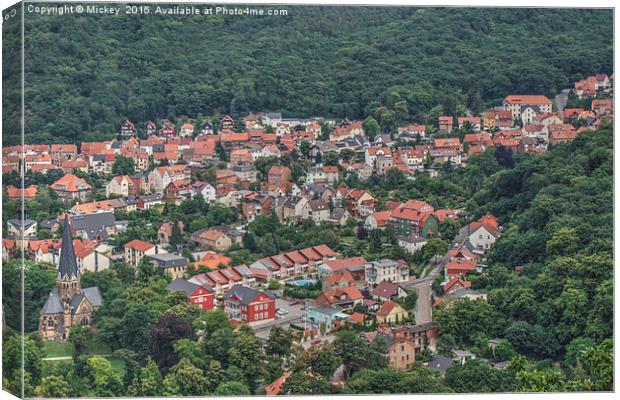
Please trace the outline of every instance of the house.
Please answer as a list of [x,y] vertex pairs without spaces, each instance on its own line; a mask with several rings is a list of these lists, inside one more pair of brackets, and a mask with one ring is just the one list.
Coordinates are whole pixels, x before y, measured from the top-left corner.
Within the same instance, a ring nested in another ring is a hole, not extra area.
[[392,210],[387,210],[385,211],[381,211],[375,212],[368,216],[365,220],[364,225],[367,230],[379,229],[383,229],[386,227],[389,220],[392,214]]
[[307,207],[308,200],[304,197],[294,196],[290,196],[286,197],[281,197],[276,200],[276,204],[274,210],[280,221],[281,222],[289,221],[302,218],[304,208]]
[[399,263],[395,261],[387,259],[376,260],[365,264],[365,279],[368,286],[372,287],[379,284],[384,281],[393,282],[404,282],[409,280],[409,267],[405,264]]
[[174,254],[167,253],[160,250],[160,252],[155,254],[148,255],[147,258],[150,262],[163,270],[171,275],[173,279],[179,278],[184,275],[186,268],[188,264],[188,260],[184,257]]
[[271,293],[258,291],[252,288],[240,285],[235,285],[225,293],[223,298],[224,304],[224,311],[231,322],[241,323],[245,323],[251,326],[269,321],[275,320],[275,298]]
[[320,199],[316,200],[310,200],[306,202],[302,208],[302,219],[307,220],[311,220],[316,223],[320,223],[329,220],[331,212],[330,210],[329,203],[325,200]]
[[314,324],[319,325],[324,325],[327,331],[331,330],[335,325],[335,321],[347,319],[350,315],[345,314],[339,309],[335,307],[327,305],[317,305],[315,306],[309,307],[307,313],[308,317],[308,321]]
[[157,167],[148,174],[148,187],[150,192],[161,194],[170,183],[177,180],[188,180],[189,178],[186,165],[174,165]]
[[476,358],[475,354],[467,350],[452,349],[452,358],[453,360],[461,365],[465,365],[466,361],[471,360]]
[[448,282],[443,286],[443,290],[444,294],[449,295],[458,290],[471,288],[471,282],[465,280],[460,276],[452,276]]
[[410,319],[408,311],[398,304],[392,301],[385,301],[381,306],[377,312],[376,315],[377,324],[399,324],[404,322]]
[[50,147],[51,163],[57,167],[61,167],[64,162],[70,160],[74,160],[77,156],[77,146],[74,144],[52,144]]
[[570,124],[564,123],[554,125],[549,125],[548,130],[548,143],[552,145],[554,144],[563,143],[569,142],[575,139],[577,135],[576,129]]
[[415,235],[411,234],[411,235],[402,236],[397,236],[397,241],[399,246],[406,250],[408,253],[413,254],[420,249],[428,242],[428,238],[423,236]]
[[592,99],[591,109],[596,113],[597,116],[607,115],[611,115],[613,110],[613,103],[611,99]]
[[447,134],[452,132],[453,128],[454,118],[451,116],[439,116],[438,119],[438,123],[439,133],[442,134]]
[[409,369],[415,362],[416,350],[415,345],[412,341],[392,334],[390,331],[380,330],[381,331],[367,332],[363,333],[362,336],[368,342],[373,343],[377,341],[382,341],[386,346],[386,353],[388,360],[388,364],[389,368],[398,369]]
[[235,123],[234,119],[230,116],[229,115],[225,115],[220,118],[220,131],[225,130],[232,130],[234,127]]
[[186,123],[180,126],[179,135],[181,137],[190,137],[193,135],[194,129],[194,125],[190,123]]
[[228,250],[232,245],[232,239],[222,230],[214,228],[210,228],[193,232],[190,238],[195,242],[202,248],[207,250],[211,250],[223,252]]
[[406,126],[400,127],[398,129],[398,135],[401,140],[410,141],[416,141],[426,138],[426,125],[411,124]]
[[432,356],[430,361],[426,365],[427,368],[440,372],[441,377],[444,377],[448,368],[455,362],[451,358],[447,357],[438,354]]
[[184,180],[177,180],[170,182],[164,191],[167,205],[168,204],[180,205],[184,200],[190,199],[194,196],[195,192],[190,181]]
[[316,305],[326,305],[349,306],[354,306],[361,303],[363,299],[363,296],[359,289],[355,286],[349,286],[347,287],[338,287],[334,289],[328,290],[319,295],[315,301]]
[[[160,225],[157,234],[157,239],[160,244],[168,244],[171,238],[173,230],[173,222],[165,222]],[[181,221],[177,221],[176,224],[178,228],[179,233],[182,235],[184,231],[184,223]]]
[[64,176],[50,185],[50,188],[56,192],[63,204],[67,205],[76,200],[80,202],[86,202],[92,199],[94,192],[94,188],[83,179],[71,174],[65,174]]
[[38,185],[31,185],[23,189],[17,187],[13,185],[6,186],[6,189],[8,198],[12,200],[20,199],[29,200],[36,198],[38,191]]
[[459,129],[464,129],[466,125],[464,124],[469,124],[469,125],[473,131],[480,131],[481,127],[481,119],[478,117],[458,117],[458,125]]
[[110,267],[113,262],[111,258],[112,247],[104,244],[98,245],[96,241],[86,240],[82,241],[74,240],[74,245],[76,261],[81,272],[87,271],[94,272],[102,271]]
[[426,202],[414,200],[408,200],[408,201],[394,208],[388,221],[389,224],[393,226],[397,234],[406,236],[410,235],[425,236],[430,236],[439,232],[439,221],[435,215],[433,207]]
[[70,215],[71,226],[73,234],[80,237],[85,240],[93,240],[99,242],[108,240],[109,236],[117,234],[118,230],[116,220],[113,212],[105,211],[99,212],[85,214]]
[[370,319],[370,317],[365,314],[359,312],[355,312],[350,315],[350,317],[346,320],[351,324],[362,326],[367,326],[367,324]]
[[151,255],[156,254],[161,251],[162,252],[166,251],[162,249],[159,249],[154,245],[150,243],[136,239],[124,244],[125,254],[125,262],[133,267],[137,267],[144,258]]
[[552,113],[552,101],[545,96],[541,95],[508,95],[502,103],[505,110],[511,111],[513,120],[519,120],[524,123],[531,123],[535,116],[540,113]]
[[511,111],[499,109],[495,109],[484,113],[483,118],[483,125],[484,129],[491,130],[499,129],[502,130],[506,129],[510,129],[514,126],[514,122]]
[[167,287],[169,291],[180,291],[185,293],[190,304],[195,304],[204,310],[213,310],[215,306],[215,290],[209,284],[198,284],[190,282],[180,278],[175,278]]
[[496,218],[490,214],[486,214],[478,220],[467,225],[459,230],[459,232],[455,240],[456,243],[466,243],[471,246],[472,252],[479,254],[487,251],[495,242],[501,234],[499,224]]
[[176,136],[176,129],[174,124],[169,121],[164,121],[161,128],[159,132],[160,137],[171,138],[175,136]]
[[[318,272],[319,278],[323,278],[329,275],[344,271],[347,271],[354,274],[358,271],[364,271],[364,268],[367,262],[363,257],[351,257],[343,259],[327,261],[318,267]],[[361,280],[366,279],[363,276]]]
[[27,247],[29,240],[36,238],[37,232],[37,222],[33,220],[27,219],[20,219],[12,219],[7,222],[7,236],[10,238],[15,240],[15,245],[18,250],[23,250]]
[[162,194],[152,194],[150,195],[146,195],[140,196],[136,198],[136,208],[143,210],[147,210],[153,207],[164,205],[164,200]]
[[371,296],[375,299],[383,302],[391,300],[395,300],[402,297],[404,297],[408,294],[397,284],[392,282],[387,281],[383,281],[371,291]]
[[211,270],[217,270],[221,268],[228,267],[232,260],[230,257],[224,256],[211,251],[207,251],[203,256],[200,261],[194,262],[193,265],[196,269],[205,267]]
[[128,136],[132,136],[136,134],[137,130],[135,126],[131,121],[127,120],[121,125],[119,132],[122,137]]
[[[476,271],[476,266],[477,262],[475,260],[459,259],[452,258],[450,261],[445,264],[444,268],[444,272],[446,283],[450,282],[454,277],[461,277]],[[450,287],[451,287],[457,282],[453,282]],[[466,287],[466,284],[462,284],[463,287]]]
[[106,186],[106,197],[109,197],[113,195],[128,196],[132,196],[136,195],[133,179],[130,176],[124,175],[122,176],[116,176],[112,178],[110,182]]
[[341,270],[327,276],[324,276],[322,280],[322,287],[323,291],[333,290],[339,288],[344,288],[356,285],[352,273],[346,270]]
[[291,172],[290,168],[285,166],[273,165],[269,170],[267,179],[268,183],[279,185],[284,185],[291,181]]

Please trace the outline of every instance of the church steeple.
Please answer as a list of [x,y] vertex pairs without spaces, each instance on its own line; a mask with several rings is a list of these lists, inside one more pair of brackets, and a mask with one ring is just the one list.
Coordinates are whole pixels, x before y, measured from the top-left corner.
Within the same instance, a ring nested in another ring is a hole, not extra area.
[[80,275],[75,254],[71,232],[71,228],[69,224],[69,218],[68,214],[65,214],[63,229],[63,234],[61,246],[61,251],[58,269],[57,280],[57,284],[60,296],[64,301],[70,301],[75,294],[79,294],[81,292],[80,281]]
[[67,278],[72,279],[79,278],[79,270],[77,264],[69,220],[68,214],[65,214],[63,229],[63,233],[57,279]]

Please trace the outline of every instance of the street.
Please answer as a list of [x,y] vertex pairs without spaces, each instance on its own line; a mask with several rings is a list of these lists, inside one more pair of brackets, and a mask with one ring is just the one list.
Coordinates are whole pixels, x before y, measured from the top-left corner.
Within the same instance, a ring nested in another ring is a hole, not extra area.
[[[306,314],[303,309],[304,305],[303,301],[300,301],[300,304],[292,305],[288,304],[292,301],[284,300],[279,297],[276,301],[276,310],[280,309],[284,309],[288,311],[288,314],[282,316],[277,318],[273,321],[271,321],[258,325],[253,326],[256,336],[265,339],[268,337],[272,326],[277,325],[285,328],[294,323],[302,325],[303,323],[302,317]],[[306,302],[310,305],[310,301]]]

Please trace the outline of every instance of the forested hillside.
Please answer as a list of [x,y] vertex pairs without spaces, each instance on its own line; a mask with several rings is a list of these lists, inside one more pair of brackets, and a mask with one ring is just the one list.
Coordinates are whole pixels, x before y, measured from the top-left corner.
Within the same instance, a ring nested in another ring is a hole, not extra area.
[[[611,10],[398,8],[348,7],[287,7],[289,16],[271,17],[228,17],[137,15],[102,16],[98,15],[28,16],[26,23],[26,142],[50,142],[52,138],[70,142],[82,141],[87,133],[114,133],[125,118],[136,121],[185,115],[242,114],[250,110],[281,110],[285,116],[320,115],[359,118],[378,106],[422,121],[432,108],[443,103],[448,96],[477,111],[511,93],[544,93],[549,95],[592,72],[612,72],[612,14]],[[16,143],[19,130],[14,117],[19,103],[19,90],[5,94],[4,129],[6,143]],[[2,80],[13,79],[7,73]]]

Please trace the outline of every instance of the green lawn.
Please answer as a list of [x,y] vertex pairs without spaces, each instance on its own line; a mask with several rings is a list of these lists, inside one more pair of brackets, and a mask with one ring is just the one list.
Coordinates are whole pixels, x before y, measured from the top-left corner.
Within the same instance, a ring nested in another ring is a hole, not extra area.
[[[45,341],[43,344],[44,357],[64,357],[68,356],[71,357],[73,353],[73,346],[70,342],[60,343],[52,341]],[[88,354],[107,354],[111,353],[109,346],[99,341],[95,338],[93,338],[88,345],[89,350]]]
[[[118,373],[122,378],[125,373],[125,366],[124,362],[121,358],[113,356],[104,356],[111,363],[112,369]],[[43,362],[43,376],[49,375],[54,368],[54,365],[58,363],[63,363],[68,364],[71,369],[72,367],[72,360],[47,360]]]

